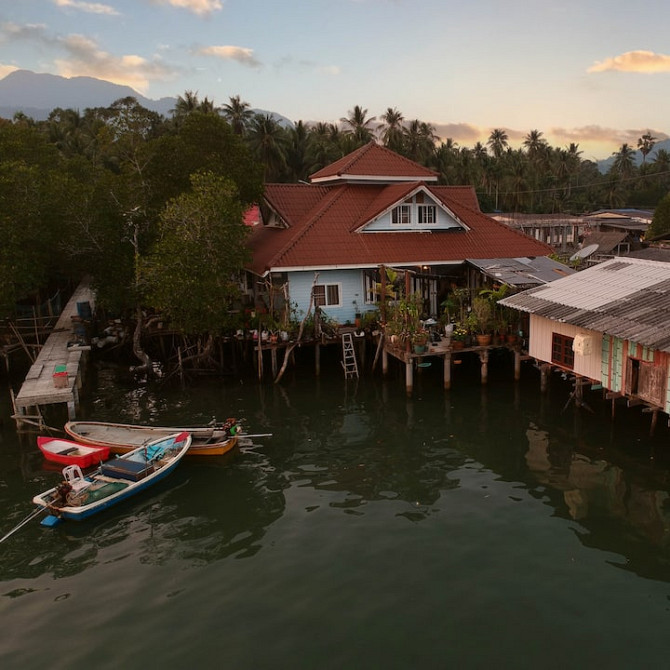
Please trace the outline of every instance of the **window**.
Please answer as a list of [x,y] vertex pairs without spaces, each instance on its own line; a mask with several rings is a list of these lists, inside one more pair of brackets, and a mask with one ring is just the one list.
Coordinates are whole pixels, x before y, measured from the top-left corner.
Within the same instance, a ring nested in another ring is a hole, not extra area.
[[376,303],[378,299],[377,272],[375,271],[366,270],[364,274],[364,286],[365,304],[372,304]]
[[411,224],[411,205],[404,204],[393,208],[391,215],[391,220],[392,224]]
[[551,362],[562,366],[569,369],[574,369],[574,353],[572,347],[574,338],[553,332],[552,337],[552,349]]
[[331,284],[329,285],[315,285],[313,289],[314,303],[315,307],[326,306],[340,306],[340,292],[338,284]]
[[435,205],[417,205],[418,223],[421,224],[433,224],[437,223],[437,211]]

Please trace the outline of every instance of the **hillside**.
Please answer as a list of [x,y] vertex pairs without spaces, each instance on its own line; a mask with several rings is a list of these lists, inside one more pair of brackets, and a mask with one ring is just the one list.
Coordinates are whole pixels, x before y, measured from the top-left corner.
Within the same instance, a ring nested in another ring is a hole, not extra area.
[[[10,119],[19,111],[37,121],[46,120],[53,109],[58,108],[78,110],[82,113],[86,108],[107,107],[120,98],[133,97],[144,107],[168,118],[177,101],[178,97],[167,97],[156,100],[145,97],[130,87],[116,84],[91,77],[74,77],[70,78],[18,69],[0,80],[0,117]],[[277,113],[259,109],[252,109],[254,113],[272,116],[279,124],[290,127],[293,125],[289,119]]]

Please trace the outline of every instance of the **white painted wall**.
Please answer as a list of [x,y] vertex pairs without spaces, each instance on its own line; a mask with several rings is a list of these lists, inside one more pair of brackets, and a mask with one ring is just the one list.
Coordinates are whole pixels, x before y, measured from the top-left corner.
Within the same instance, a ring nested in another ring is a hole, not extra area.
[[562,323],[531,314],[530,318],[529,341],[529,355],[543,362],[551,363],[552,333],[558,333],[573,338],[579,334],[587,334],[593,338],[590,354],[586,356],[575,353],[574,368],[574,373],[596,380],[601,380],[602,364],[602,334],[587,330],[568,324]]

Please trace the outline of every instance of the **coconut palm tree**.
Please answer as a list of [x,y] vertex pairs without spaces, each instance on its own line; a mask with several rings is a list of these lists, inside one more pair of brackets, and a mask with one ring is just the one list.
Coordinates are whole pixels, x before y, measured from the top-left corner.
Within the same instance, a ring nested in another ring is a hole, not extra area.
[[254,116],[254,112],[251,109],[249,103],[241,101],[240,95],[229,97],[229,102],[224,104],[221,111],[223,116],[231,126],[235,134],[240,135],[244,135]]
[[634,156],[634,150],[625,142],[620,148],[618,152],[613,152],[614,161],[611,167],[610,171],[623,179],[627,179],[633,176],[635,171]]
[[402,152],[403,143],[404,117],[402,113],[395,108],[388,107],[384,113],[380,118],[382,123],[377,126],[377,131],[381,131],[380,136],[384,146],[394,151],[398,152]]
[[491,133],[487,141],[487,144],[490,148],[495,158],[500,159],[504,152],[509,147],[507,133],[502,129],[494,129]]
[[377,117],[367,117],[368,110],[356,105],[353,109],[348,112],[349,116],[340,118],[340,120],[344,127],[346,132],[352,133],[357,146],[361,146],[369,142],[374,139],[373,131],[370,126]]
[[425,165],[429,161],[435,150],[435,144],[440,139],[435,133],[435,127],[418,119],[413,119],[406,127],[404,131],[404,148],[403,155],[415,161]]
[[287,136],[284,130],[269,114],[264,115],[258,114],[253,117],[246,136],[248,144],[255,158],[265,166],[265,181],[280,181],[286,169],[286,152],[288,144]]

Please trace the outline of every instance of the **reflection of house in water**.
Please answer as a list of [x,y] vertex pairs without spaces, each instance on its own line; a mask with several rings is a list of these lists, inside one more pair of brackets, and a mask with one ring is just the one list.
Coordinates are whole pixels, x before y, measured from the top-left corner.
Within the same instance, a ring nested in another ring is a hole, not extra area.
[[666,490],[650,490],[648,486],[639,484],[635,481],[635,474],[600,458],[594,459],[570,449],[558,449],[553,454],[549,433],[531,424],[527,430],[528,448],[525,457],[529,469],[536,477],[539,482],[563,493],[563,498],[571,517],[588,525],[588,519],[607,517],[618,520],[657,545],[662,545],[670,541],[670,515],[665,507],[670,496]]

